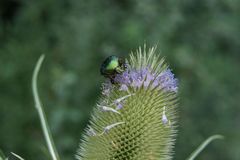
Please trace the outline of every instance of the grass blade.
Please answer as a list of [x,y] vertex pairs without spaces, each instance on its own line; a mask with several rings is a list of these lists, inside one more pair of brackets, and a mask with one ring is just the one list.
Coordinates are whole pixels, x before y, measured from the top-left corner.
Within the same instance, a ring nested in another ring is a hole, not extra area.
[[189,156],[190,157],[186,159],[189,160],[193,160],[199,155],[201,151],[206,148],[208,144],[214,140],[218,139],[222,139],[225,138],[221,135],[214,135],[212,136],[207,139]]
[[47,145],[48,149],[53,160],[59,160],[59,157],[53,141],[52,138],[51,133],[49,129],[45,114],[43,108],[38,94],[37,81],[38,74],[42,63],[44,59],[44,55],[41,55],[41,56],[38,61],[36,65],[33,73],[32,82],[32,89],[35,105],[36,108],[39,116],[42,128]]
[[12,152],[11,153],[11,154],[20,160],[24,160],[22,157]]

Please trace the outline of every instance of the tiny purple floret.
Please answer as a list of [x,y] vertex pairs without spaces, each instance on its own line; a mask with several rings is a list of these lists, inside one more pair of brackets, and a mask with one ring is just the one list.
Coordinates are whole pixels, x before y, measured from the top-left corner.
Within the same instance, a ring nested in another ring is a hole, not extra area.
[[116,103],[116,110],[119,110],[123,108],[123,104],[119,103]]

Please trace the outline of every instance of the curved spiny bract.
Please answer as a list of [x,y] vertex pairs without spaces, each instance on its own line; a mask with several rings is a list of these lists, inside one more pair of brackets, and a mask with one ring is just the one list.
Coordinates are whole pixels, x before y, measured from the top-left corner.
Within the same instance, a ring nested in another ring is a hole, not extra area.
[[78,160],[167,160],[172,159],[173,149],[176,134],[177,102],[178,102],[177,98],[178,82],[168,67],[156,52],[156,48],[155,47],[148,49],[148,52],[144,46],[144,50],[140,48],[136,53],[131,53],[130,58],[127,60],[128,64],[128,69],[115,77],[115,83],[113,84],[107,81],[103,85],[103,91],[100,99],[93,112],[90,123],[85,133],[78,152],[77,157]]

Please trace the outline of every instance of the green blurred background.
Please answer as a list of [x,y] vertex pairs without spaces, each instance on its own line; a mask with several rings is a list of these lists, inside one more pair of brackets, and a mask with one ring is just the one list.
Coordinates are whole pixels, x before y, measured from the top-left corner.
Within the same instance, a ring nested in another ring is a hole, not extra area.
[[43,0],[39,1],[27,0],[2,0],[0,4],[0,137],[0,148],[6,153],[14,152],[27,159],[42,160],[47,158],[48,154],[31,92],[31,76],[35,63],[43,52],[46,56],[39,77],[39,83],[40,95],[45,108],[52,133],[62,159],[67,160],[73,159],[82,133],[88,122],[89,116],[100,93],[100,86],[104,79],[99,73],[99,67],[104,58],[112,54],[127,56],[129,52],[134,50],[146,42],[149,47],[158,44],[159,51],[165,56],[174,72],[180,81],[180,118],[179,131],[175,151],[175,160],[185,159],[200,143],[210,135],[218,133],[226,137],[224,141],[217,141],[213,143],[200,155],[198,159],[212,160],[240,160],[240,108],[239,104],[240,94],[240,0],[184,0],[180,1],[168,0],[107,0],[103,1],[93,0]]

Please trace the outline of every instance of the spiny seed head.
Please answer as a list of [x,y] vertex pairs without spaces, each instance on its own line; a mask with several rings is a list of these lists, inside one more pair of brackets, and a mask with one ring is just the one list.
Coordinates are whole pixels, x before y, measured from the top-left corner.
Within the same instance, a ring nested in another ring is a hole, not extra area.
[[150,48],[147,52],[145,46],[143,50],[140,48],[136,53],[132,53],[127,61],[128,65],[127,69],[114,77],[114,83],[112,83],[108,80],[103,84],[102,95],[97,106],[94,110],[90,123],[86,130],[77,155],[77,159],[82,160],[167,160],[171,159],[173,151],[172,151],[175,139],[176,129],[176,112],[177,100],[178,82],[174,75],[168,67],[155,51],[156,47]]

